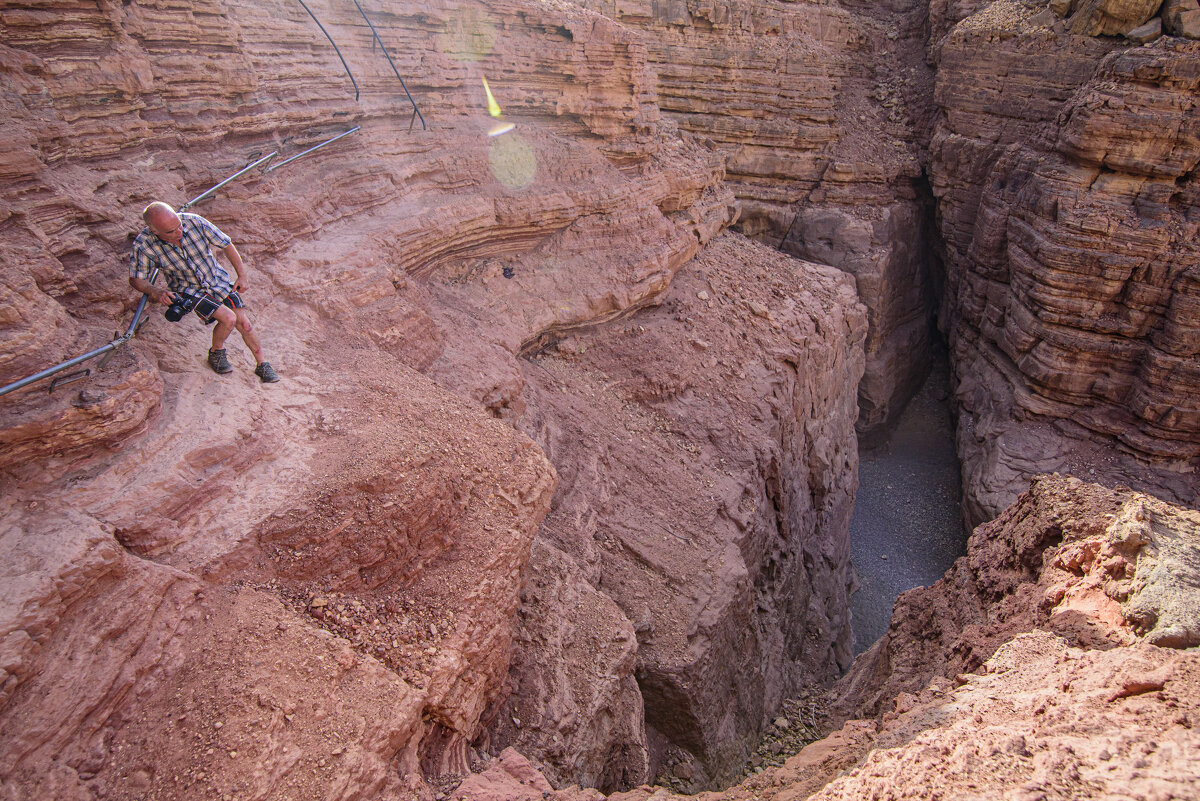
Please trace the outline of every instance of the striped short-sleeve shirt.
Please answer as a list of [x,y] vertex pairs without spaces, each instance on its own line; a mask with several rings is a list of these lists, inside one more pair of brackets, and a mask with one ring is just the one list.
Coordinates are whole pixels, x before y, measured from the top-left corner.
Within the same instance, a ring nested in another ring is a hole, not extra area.
[[147,280],[156,267],[164,277],[170,290],[174,292],[191,289],[207,292],[220,302],[233,290],[232,276],[216,261],[212,246],[222,249],[231,244],[231,239],[205,218],[189,213],[179,213],[183,235],[179,247],[161,239],[146,227],[134,239],[129,268],[130,276]]

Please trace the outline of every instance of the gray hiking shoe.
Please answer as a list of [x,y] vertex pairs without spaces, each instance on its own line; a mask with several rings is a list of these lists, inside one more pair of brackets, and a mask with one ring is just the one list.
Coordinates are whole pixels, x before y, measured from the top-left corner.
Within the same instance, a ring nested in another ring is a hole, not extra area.
[[217,350],[210,350],[208,354],[208,363],[211,368],[219,374],[224,374],[232,372],[233,368],[227,357],[225,348]]
[[268,362],[264,361],[257,366],[254,373],[259,376],[262,383],[272,383],[277,382],[281,379]]

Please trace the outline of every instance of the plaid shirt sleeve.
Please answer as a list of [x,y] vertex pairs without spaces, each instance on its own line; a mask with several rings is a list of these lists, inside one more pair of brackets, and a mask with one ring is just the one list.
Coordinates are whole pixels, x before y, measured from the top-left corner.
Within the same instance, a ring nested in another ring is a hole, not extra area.
[[152,256],[143,243],[140,236],[134,242],[129,265],[130,277],[148,280],[154,268],[158,267],[158,260]]
[[222,249],[231,244],[232,239],[206,219],[197,215],[194,218],[208,243],[218,249]]

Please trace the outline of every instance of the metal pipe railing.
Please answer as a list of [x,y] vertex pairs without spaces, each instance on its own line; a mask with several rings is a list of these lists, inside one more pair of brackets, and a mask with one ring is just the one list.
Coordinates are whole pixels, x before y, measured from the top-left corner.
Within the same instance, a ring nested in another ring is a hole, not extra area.
[[[4,395],[49,377],[82,363],[115,350],[125,344],[135,336],[149,300],[149,295],[143,294],[137,306],[133,317],[125,333],[103,346],[0,388],[0,396]],[[222,181],[206,190],[181,206],[179,210],[184,211],[256,166],[275,157],[279,151],[273,152],[253,162]],[[152,284],[157,277],[157,270],[153,270],[149,279]]]
[[117,349],[133,338],[148,301],[148,296],[143,294],[130,324],[125,333],[107,344],[87,353],[0,388],[0,396],[22,388],[28,385],[49,377],[69,368]]
[[185,211],[193,205],[227,184],[251,169],[266,161],[273,159],[278,153],[278,151],[272,151],[271,153],[255,161],[238,171],[219,183],[211,187],[204,192],[180,206],[178,211]]
[[286,165],[311,153],[346,136],[359,130],[362,126],[356,126],[350,129],[332,137],[312,147],[277,164],[270,165],[263,171],[265,173]]
[[363,9],[357,0],[352,0],[367,23],[376,41],[387,59],[413,107],[415,115],[420,118],[424,130],[428,130],[425,120],[407,87],[388,51],[378,33]]
[[347,63],[342,55],[340,50],[329,33],[315,15],[302,0],[297,0],[326,36],[335,50],[354,86],[356,103],[359,99],[359,88],[356,81],[353,76]]

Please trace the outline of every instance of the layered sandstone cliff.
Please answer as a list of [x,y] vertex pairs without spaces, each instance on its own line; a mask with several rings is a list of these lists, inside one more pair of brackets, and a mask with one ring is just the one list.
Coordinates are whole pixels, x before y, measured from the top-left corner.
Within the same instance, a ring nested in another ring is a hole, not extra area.
[[931,300],[934,290],[929,197],[920,162],[920,141],[927,138],[932,75],[922,56],[927,14],[924,3],[857,4],[727,1],[714,3],[587,0],[583,4],[646,34],[648,59],[656,71],[660,107],[685,130],[703,137],[728,156],[726,183],[740,200],[740,230],[799,257],[835,266],[853,275],[869,316],[866,371],[859,387],[859,431],[867,436],[879,433],[914,393],[928,370]]
[[936,97],[941,113],[930,150],[931,174],[945,246],[947,277],[941,320],[952,344],[961,413],[959,449],[964,465],[967,519],[973,524],[991,518],[1013,499],[1036,471],[1057,470],[1111,483],[1123,483],[1194,506],[1198,495],[1197,334],[1200,322],[1196,301],[1200,232],[1200,111],[1197,107],[1200,43],[1168,35],[1142,47],[1124,39],[1070,34],[1052,13],[1013,2],[996,2],[957,23],[931,45],[938,70]]
[[[776,700],[806,680],[828,677],[848,662],[846,523],[855,486],[854,388],[862,373],[865,317],[844,275],[780,255],[722,230],[737,216],[720,154],[662,118],[643,36],[598,14],[567,4],[407,4],[368,10],[429,123],[410,130],[411,106],[352,4],[310,3],[339,44],[362,90],[358,101],[338,59],[298,3],[3,6],[4,144],[4,382],[103,343],[130,318],[124,262],[140,208],[155,197],[177,205],[272,149],[281,160],[356,124],[359,132],[275,172],[252,171],[196,208],[232,235],[251,268],[246,296],[281,385],[259,387],[233,337],[234,375],[217,379],[202,363],[208,333],[190,321],[170,326],[154,312],[136,340],[81,384],[24,390],[0,400],[5,553],[3,784],[10,797],[430,797],[435,781],[465,772],[480,749],[518,740],[562,778],[616,787],[644,780],[666,759],[688,759],[708,779],[737,761]],[[590,676],[557,654],[594,659]],[[489,115],[484,76],[503,111]]]

